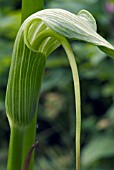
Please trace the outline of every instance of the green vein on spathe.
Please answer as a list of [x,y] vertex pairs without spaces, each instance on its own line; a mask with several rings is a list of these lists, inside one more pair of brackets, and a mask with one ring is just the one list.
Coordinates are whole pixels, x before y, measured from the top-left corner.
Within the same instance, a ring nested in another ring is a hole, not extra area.
[[[29,77],[29,73],[30,61],[31,49],[28,56],[28,62],[26,70],[25,79],[25,97],[24,95],[25,99],[25,103],[29,103],[31,102],[28,102],[28,98],[27,95],[28,97],[27,88],[27,81],[28,83],[27,78]],[[27,112],[26,104],[24,107],[25,110],[24,111],[26,114]],[[27,114],[25,115],[25,119],[27,119]],[[30,105],[31,104],[28,104],[28,108]],[[30,82],[30,81],[29,80],[29,82]],[[30,90],[30,89],[29,88],[29,90]]]

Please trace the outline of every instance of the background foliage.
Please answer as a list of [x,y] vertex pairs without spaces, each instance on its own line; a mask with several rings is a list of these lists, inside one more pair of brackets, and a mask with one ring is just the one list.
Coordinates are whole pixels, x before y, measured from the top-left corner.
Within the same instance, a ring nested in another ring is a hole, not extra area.
[[[80,77],[81,87],[82,109],[82,117],[81,154],[82,170],[113,170],[114,164],[114,149],[113,145],[114,141],[114,134],[113,136],[114,127],[114,61],[108,57],[97,48],[89,44],[80,42],[71,42],[71,44],[77,60]],[[35,155],[35,169],[46,170],[58,169],[61,170],[74,170],[75,168],[74,140],[75,130],[75,114],[74,101],[72,77],[68,62],[64,52],[61,47],[53,53],[48,59],[43,82],[39,105],[38,122],[36,129],[37,133],[36,139],[38,139],[39,143]],[[21,17],[21,0],[0,0],[0,169],[6,169],[7,154],[9,139],[9,127],[5,112],[4,104],[6,87],[13,45],[16,34],[20,25]],[[82,9],[85,9],[92,13],[96,19],[98,27],[98,32],[105,38],[113,44],[114,44],[114,2],[110,0],[69,0],[45,0],[45,8],[63,8],[75,13]]]

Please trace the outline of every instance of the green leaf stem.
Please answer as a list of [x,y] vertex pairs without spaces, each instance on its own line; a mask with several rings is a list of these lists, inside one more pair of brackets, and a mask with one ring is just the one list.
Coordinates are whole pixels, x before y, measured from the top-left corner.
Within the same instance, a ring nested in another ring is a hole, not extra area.
[[44,0],[33,0],[35,1],[29,0],[22,0],[22,20],[21,18],[22,22],[28,17],[32,14],[38,11],[43,9],[44,4]]

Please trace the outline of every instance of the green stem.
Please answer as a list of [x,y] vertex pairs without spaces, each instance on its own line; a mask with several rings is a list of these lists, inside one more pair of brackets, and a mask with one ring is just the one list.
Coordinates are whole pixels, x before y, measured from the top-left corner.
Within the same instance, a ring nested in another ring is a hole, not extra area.
[[81,109],[80,104],[81,106],[80,97],[80,87],[79,80],[78,71],[74,55],[70,46],[70,45],[66,39],[63,39],[62,41],[62,45],[65,50],[69,60],[72,72],[74,83],[75,98],[76,112],[76,135],[75,133],[76,137],[76,142],[75,140],[76,144],[76,170],[80,170],[80,139],[81,123]]
[[23,148],[24,134],[25,130],[16,126],[12,125],[11,124],[11,128],[10,141],[9,150],[8,157],[8,161],[7,170],[22,170],[22,162]]
[[[23,165],[25,160],[25,159],[31,147],[34,144],[35,140],[36,128],[37,114],[37,110],[34,117],[34,118],[31,123],[29,127],[26,130],[24,140],[24,145],[23,143],[24,147],[23,158],[22,157],[23,161]],[[44,0],[22,0],[22,22],[28,17],[32,14],[38,11],[43,9],[44,7]],[[33,152],[31,160],[29,169],[31,169],[32,170],[34,165],[34,152]]]
[[28,17],[32,14],[38,11],[43,9],[44,5],[44,0],[22,0],[22,22]]
[[[34,143],[35,139],[36,129],[37,113],[37,110],[35,114],[35,115],[30,125],[26,130],[24,140],[24,144],[23,159],[23,164],[24,166],[24,162],[31,147]],[[34,153],[33,151],[30,163],[30,165],[29,169],[32,170],[34,165]]]
[[[72,73],[74,84],[75,98],[76,114],[76,132],[75,137],[76,135],[76,142],[75,140],[76,144],[76,170],[80,170],[80,140],[81,124],[81,108],[80,91],[80,87],[78,71],[77,66],[74,55],[72,51],[71,47],[69,43],[65,38],[60,36],[56,34],[52,31],[49,28],[48,30],[44,30],[42,36],[42,38],[40,35],[39,38],[39,43],[40,41],[41,40],[43,40],[43,38],[45,39],[47,37],[53,37],[55,38],[60,42],[64,49],[66,53],[69,60],[69,62],[71,67]],[[41,38],[40,40],[40,36]]]

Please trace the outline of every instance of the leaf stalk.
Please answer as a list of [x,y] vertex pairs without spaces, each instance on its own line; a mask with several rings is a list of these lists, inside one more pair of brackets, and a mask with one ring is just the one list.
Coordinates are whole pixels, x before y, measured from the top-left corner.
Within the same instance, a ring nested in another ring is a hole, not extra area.
[[22,0],[22,20],[21,18],[22,22],[32,14],[43,9],[44,5],[44,0],[33,0],[35,1],[31,0]]

